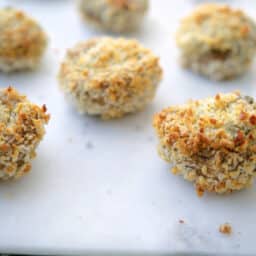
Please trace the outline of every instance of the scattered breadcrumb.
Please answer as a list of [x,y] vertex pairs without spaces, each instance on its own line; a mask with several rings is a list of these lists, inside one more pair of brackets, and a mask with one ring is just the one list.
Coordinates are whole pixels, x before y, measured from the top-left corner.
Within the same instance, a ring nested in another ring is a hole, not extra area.
[[219,231],[219,232],[226,235],[230,235],[232,232],[232,227],[229,223],[225,223],[221,225],[220,224]]

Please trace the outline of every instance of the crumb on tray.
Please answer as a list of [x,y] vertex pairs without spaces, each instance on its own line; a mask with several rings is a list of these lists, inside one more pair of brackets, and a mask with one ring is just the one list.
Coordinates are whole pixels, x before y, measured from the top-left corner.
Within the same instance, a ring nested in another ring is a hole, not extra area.
[[232,232],[232,227],[229,223],[225,223],[221,225],[220,224],[219,231],[219,232],[226,235],[230,235]]

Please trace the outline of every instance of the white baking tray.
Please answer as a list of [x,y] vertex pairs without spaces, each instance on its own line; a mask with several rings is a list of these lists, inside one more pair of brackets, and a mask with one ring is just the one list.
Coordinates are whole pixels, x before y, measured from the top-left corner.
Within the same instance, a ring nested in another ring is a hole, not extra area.
[[[98,119],[79,115],[76,111],[64,98],[58,87],[56,76],[59,65],[66,48],[73,46],[77,42],[101,34],[81,23],[73,0],[0,0],[0,6],[10,5],[21,8],[36,17],[48,33],[50,40],[50,45],[41,66],[37,71],[10,75],[0,74],[0,87],[12,85],[39,104],[46,104],[52,117],[47,128],[47,134],[38,149],[38,157],[34,160],[31,173],[17,182],[0,182],[0,252],[35,254],[42,253],[82,254],[88,252],[103,252],[152,253],[156,254],[182,252],[195,253],[199,252],[236,255],[235,253],[256,255],[256,223],[256,187],[227,196],[206,195],[202,198],[197,198],[193,185],[169,173],[170,166],[159,158],[156,151],[157,142],[151,124],[152,114],[171,104],[182,103],[191,98],[199,98],[238,89],[247,94],[256,96],[256,66],[245,76],[235,81],[219,83],[209,81],[181,69],[177,62],[177,52],[173,35],[177,27],[179,19],[201,1],[185,0],[152,0],[151,10],[141,30],[127,36],[135,37],[161,57],[161,63],[164,69],[164,78],[154,102],[143,112],[118,120],[105,122]],[[243,7],[250,14],[255,17],[256,1],[232,0],[231,5]],[[231,236],[222,235],[218,231],[219,224],[230,222],[234,230]],[[180,219],[185,220],[184,224],[179,223]]]

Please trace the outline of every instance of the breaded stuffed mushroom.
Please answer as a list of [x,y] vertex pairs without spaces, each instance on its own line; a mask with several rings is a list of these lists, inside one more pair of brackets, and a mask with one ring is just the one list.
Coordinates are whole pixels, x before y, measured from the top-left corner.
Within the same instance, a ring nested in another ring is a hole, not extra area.
[[31,18],[21,11],[11,8],[0,9],[0,71],[7,72],[24,70],[28,69],[32,69],[36,67],[46,47],[47,43],[47,38],[42,28],[38,25],[36,21]]
[[159,64],[159,59],[150,50],[143,47],[136,40],[116,39],[107,38],[98,38],[77,44],[74,48],[69,50],[60,68],[58,76],[62,90],[73,99],[78,109],[82,113],[87,113],[91,115],[99,115],[104,119],[117,118],[129,113],[133,113],[142,109],[152,101],[162,76],[162,70]]
[[49,116],[46,112],[46,107],[44,106],[40,107],[29,102],[26,97],[21,95],[13,88],[9,87],[9,88],[0,90],[0,168],[0,179],[5,180],[19,178],[31,170],[31,161],[36,155],[35,151],[45,132],[44,125],[49,121]]
[[226,94],[219,94],[213,97],[200,100],[192,101],[184,105],[173,106],[166,109],[161,112],[154,117],[154,125],[160,141],[159,146],[159,153],[162,159],[173,164],[173,173],[182,175],[187,180],[195,184],[198,195],[202,195],[204,191],[220,193],[224,193],[245,188],[252,184],[253,179],[256,173],[256,104],[252,98],[248,96],[243,96],[237,92]]
[[79,8],[83,18],[100,28],[110,31],[115,32],[124,32],[133,30],[137,28],[141,24],[144,17],[148,9],[148,0],[78,0]]
[[232,9],[226,5],[216,4],[201,4],[193,13],[183,19],[177,32],[176,37],[177,44],[181,53],[181,62],[184,67],[209,78],[213,80],[225,80],[234,78],[245,73],[251,65],[256,51],[256,27],[255,22],[240,10]]

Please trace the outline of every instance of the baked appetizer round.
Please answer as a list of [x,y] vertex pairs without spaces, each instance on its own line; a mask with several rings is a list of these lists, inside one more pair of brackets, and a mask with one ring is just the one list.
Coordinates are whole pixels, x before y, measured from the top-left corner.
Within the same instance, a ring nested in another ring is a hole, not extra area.
[[87,113],[91,115],[98,115],[105,119],[121,117],[125,114],[139,111],[152,101],[162,76],[162,70],[159,64],[159,59],[150,50],[143,47],[138,42],[133,40],[106,38],[97,38],[81,43],[77,44],[74,48],[69,50],[60,68],[59,75],[60,86],[64,92],[72,98],[81,113]]
[[5,180],[12,179],[21,177],[31,169],[31,161],[36,155],[35,151],[45,132],[44,125],[48,123],[49,116],[46,112],[46,107],[44,106],[40,107],[28,101],[26,97],[21,95],[13,88],[10,87],[5,89],[0,89],[0,179]]
[[200,100],[192,101],[184,105],[172,106],[155,115],[154,120],[154,125],[160,141],[159,146],[159,155],[165,160],[173,164],[172,173],[183,175],[185,179],[193,182],[199,195],[202,195],[204,191],[220,193],[224,193],[245,188],[252,184],[253,179],[256,173],[256,104],[252,98],[248,96],[243,96],[237,92],[225,94],[219,94],[213,97]]
[[148,9],[149,4],[147,0],[78,0],[79,8],[83,18],[91,23],[95,25],[99,28],[114,32],[125,32],[133,30],[137,28],[141,24],[144,17]]
[[41,57],[46,47],[47,43],[47,39],[46,35],[43,30],[38,24],[38,23],[23,12],[12,8],[5,8],[0,10],[0,71],[7,72],[31,69],[35,68],[38,64]]
[[190,69],[195,72],[214,80],[223,80],[232,79],[246,72],[251,65],[255,55],[256,45],[256,27],[255,22],[240,10],[233,9],[226,5],[211,3],[213,4],[204,4],[195,9],[194,12],[183,19],[177,32],[176,41],[181,53],[181,62],[184,67]]

